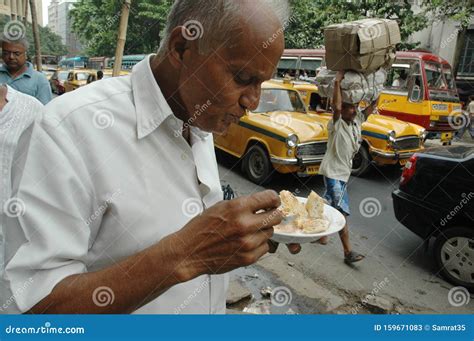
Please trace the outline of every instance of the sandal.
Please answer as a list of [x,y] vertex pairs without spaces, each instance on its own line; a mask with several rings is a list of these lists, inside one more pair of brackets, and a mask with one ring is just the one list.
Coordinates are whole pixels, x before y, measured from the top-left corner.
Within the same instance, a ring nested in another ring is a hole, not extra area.
[[347,264],[351,264],[362,260],[366,257],[365,256],[356,252],[352,251],[351,252],[350,251],[344,258],[344,262]]

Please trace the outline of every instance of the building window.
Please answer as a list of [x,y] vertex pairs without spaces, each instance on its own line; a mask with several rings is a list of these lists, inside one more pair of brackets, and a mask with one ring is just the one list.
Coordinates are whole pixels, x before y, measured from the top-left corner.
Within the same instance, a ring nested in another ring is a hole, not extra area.
[[469,76],[474,76],[474,30],[468,30],[466,33],[465,43],[461,50],[461,54],[458,69],[457,75],[462,77]]

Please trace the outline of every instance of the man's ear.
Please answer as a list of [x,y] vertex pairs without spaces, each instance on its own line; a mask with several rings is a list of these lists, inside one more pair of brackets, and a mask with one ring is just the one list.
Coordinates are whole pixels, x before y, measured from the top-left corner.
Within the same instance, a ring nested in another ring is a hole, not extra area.
[[179,26],[174,29],[171,33],[170,38],[168,42],[168,51],[169,60],[172,65],[177,68],[181,68],[184,56],[185,51],[189,48],[189,41],[184,37],[182,33],[183,27]]

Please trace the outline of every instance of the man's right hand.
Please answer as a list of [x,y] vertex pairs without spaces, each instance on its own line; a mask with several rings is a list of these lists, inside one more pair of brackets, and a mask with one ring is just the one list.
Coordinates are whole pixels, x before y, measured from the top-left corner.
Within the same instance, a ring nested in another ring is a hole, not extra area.
[[273,226],[279,224],[282,219],[281,212],[276,209],[280,204],[280,198],[276,192],[268,190],[248,196],[221,202],[204,211],[201,215],[194,218],[181,230],[170,236],[171,240],[176,251],[182,258],[177,272],[183,281],[189,280],[202,274],[211,274],[224,273],[236,268],[252,264],[269,251],[268,239],[273,235]]

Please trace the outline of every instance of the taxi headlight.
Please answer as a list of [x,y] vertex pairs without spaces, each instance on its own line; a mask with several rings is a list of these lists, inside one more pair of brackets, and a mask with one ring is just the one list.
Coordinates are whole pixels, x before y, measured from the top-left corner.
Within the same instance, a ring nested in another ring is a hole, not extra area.
[[298,143],[298,139],[297,135],[293,134],[291,135],[289,135],[286,139],[286,143],[287,147],[292,148],[296,147],[297,143]]

